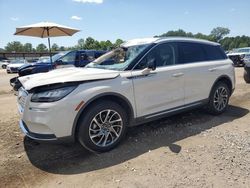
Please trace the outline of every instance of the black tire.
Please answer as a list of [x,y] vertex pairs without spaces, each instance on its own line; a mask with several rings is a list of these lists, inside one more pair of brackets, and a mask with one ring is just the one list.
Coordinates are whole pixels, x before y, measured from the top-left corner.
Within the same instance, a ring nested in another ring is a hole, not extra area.
[[[91,105],[88,110],[83,113],[78,122],[78,129],[77,136],[78,140],[82,146],[91,151],[98,152],[106,152],[112,149],[118,145],[121,141],[125,135],[128,122],[128,118],[127,115],[121,106],[114,102],[110,101],[100,101]],[[114,122],[117,122],[118,126],[111,123],[100,123],[100,122],[109,122],[112,118],[118,120]],[[99,126],[95,123],[94,118],[98,121]],[[118,121],[120,118],[122,122]],[[107,143],[105,140],[107,136]],[[106,147],[104,146],[104,142],[105,142]],[[117,133],[115,135],[114,131]],[[92,139],[90,138],[92,134]],[[97,143],[100,141],[100,144]],[[103,117],[105,120],[103,121]],[[109,117],[109,121],[107,121],[108,119]],[[117,127],[121,125],[121,127]],[[95,136],[98,135],[100,136]],[[104,136],[104,140],[103,139]]]
[[248,71],[244,70],[244,79],[246,83],[250,83],[250,71]]
[[6,65],[2,65],[2,68],[5,69],[6,69],[7,66]]
[[[210,94],[208,106],[208,112],[211,114],[215,115],[219,115],[226,111],[226,109],[227,109],[230,96],[231,93],[227,84],[223,82],[217,82],[212,89]],[[220,94],[221,92],[221,96]]]

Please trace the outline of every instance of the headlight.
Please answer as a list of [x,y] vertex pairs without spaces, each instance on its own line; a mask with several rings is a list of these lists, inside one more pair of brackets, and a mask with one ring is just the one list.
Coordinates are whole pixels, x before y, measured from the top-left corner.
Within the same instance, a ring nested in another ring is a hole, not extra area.
[[68,86],[66,87],[58,88],[45,91],[38,92],[33,94],[31,98],[31,102],[54,102],[60,100],[66,96],[74,90],[77,86]]

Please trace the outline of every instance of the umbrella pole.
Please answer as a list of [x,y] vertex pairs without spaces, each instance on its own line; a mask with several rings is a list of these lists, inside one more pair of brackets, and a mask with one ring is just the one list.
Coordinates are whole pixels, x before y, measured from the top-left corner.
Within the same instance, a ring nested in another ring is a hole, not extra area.
[[49,46],[49,51],[51,66],[53,64],[52,59],[51,52],[50,41],[49,32],[49,28],[47,28],[48,44]]

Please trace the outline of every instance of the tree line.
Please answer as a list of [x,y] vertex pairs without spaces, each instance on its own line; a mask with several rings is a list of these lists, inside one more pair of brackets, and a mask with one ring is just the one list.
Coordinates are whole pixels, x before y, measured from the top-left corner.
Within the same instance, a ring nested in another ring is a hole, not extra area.
[[[69,47],[61,46],[57,45],[56,43],[52,44],[51,49],[52,52],[62,51],[69,50],[76,50],[84,49],[91,50],[89,49],[104,50],[109,50],[113,48],[117,47],[124,42],[123,40],[119,39],[117,39],[113,44],[110,40],[104,41],[98,41],[92,38],[93,37],[89,37],[85,39],[87,40],[81,39],[79,39],[77,44],[74,46]],[[4,49],[0,49],[1,52],[47,52],[49,51],[46,45],[42,43],[37,45],[36,47],[32,47],[34,46],[30,43],[28,43],[22,44],[21,42],[17,41],[12,41],[14,42],[9,42],[5,47]]]
[[236,48],[250,47],[250,37],[248,36],[243,35],[243,36],[230,37],[226,37],[229,33],[230,35],[230,29],[222,27],[216,27],[211,31],[209,35],[204,34],[200,33],[194,34],[190,32],[185,32],[185,31],[181,29],[174,31],[169,31],[161,35],[155,37],[161,37],[176,36],[194,38],[203,39],[211,41],[220,43],[224,50],[228,51],[233,49]]
[[[187,32],[181,29],[177,30],[172,30],[162,34],[154,37],[164,37],[175,36],[195,38],[208,40],[210,41],[219,42],[226,51],[231,50],[235,48],[248,47],[250,46],[250,37],[245,35],[241,36],[231,37],[227,37],[228,34],[230,34],[230,29],[222,27],[216,27],[207,35],[202,33],[198,33],[194,34],[191,32]],[[52,52],[69,50],[84,49],[109,50],[113,48],[117,47],[124,42],[122,39],[117,39],[113,44],[110,40],[102,41],[98,41],[91,37],[87,37],[86,39],[79,39],[77,44],[71,47],[59,46],[55,43],[51,46]],[[49,52],[47,47],[44,43],[39,44],[35,47],[30,43],[23,44],[18,41],[14,41],[7,44],[4,49],[0,49],[0,51],[5,52]]]

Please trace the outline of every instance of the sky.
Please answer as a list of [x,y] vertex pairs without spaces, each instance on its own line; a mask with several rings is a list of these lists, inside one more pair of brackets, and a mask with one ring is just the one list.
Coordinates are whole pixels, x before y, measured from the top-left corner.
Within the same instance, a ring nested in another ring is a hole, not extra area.
[[214,27],[220,26],[230,28],[230,36],[243,35],[250,35],[250,0],[0,0],[0,48],[4,48],[8,42],[17,41],[24,43],[32,43],[34,47],[40,43],[48,44],[46,39],[22,36],[14,36],[15,28],[21,26],[32,24],[44,21],[54,22],[60,24],[80,29],[81,31],[71,37],[57,37],[51,38],[51,44],[56,43],[60,46],[74,46],[80,38],[86,38],[90,36],[97,40],[110,40],[113,42],[118,38],[125,40],[136,38],[150,37],[164,33],[170,30],[182,29],[186,31],[195,33],[200,32],[208,35]]

